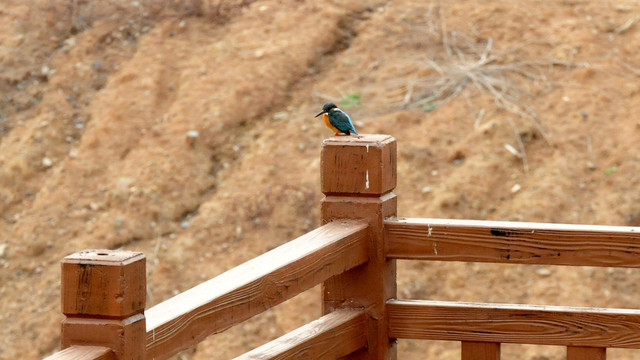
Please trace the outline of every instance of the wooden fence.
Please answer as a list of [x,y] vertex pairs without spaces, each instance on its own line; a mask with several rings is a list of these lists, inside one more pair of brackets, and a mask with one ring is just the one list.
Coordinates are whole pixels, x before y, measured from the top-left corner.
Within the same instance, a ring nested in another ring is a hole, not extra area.
[[68,256],[62,262],[62,310],[66,317],[62,324],[62,350],[46,359],[94,360],[99,359],[165,359],[203,340],[322,283],[323,317],[241,356],[236,359],[396,359],[395,339],[422,339],[462,341],[462,360],[494,360],[500,358],[500,343],[516,343],[566,346],[568,360],[605,360],[607,347],[640,348],[640,310],[412,300],[396,299],[396,259],[620,267],[640,267],[640,228],[481,221],[396,218],[396,141],[388,135],[334,136],[323,143],[321,168],[323,200],[321,205],[323,226],[201,284],[145,311],[145,258],[142,253],[110,250],[88,250]]

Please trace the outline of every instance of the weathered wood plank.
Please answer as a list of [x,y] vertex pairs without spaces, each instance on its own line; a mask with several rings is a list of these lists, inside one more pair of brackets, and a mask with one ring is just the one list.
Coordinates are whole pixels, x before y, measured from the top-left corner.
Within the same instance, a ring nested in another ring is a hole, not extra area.
[[45,360],[116,360],[113,352],[110,348],[98,346],[85,346],[75,345],[60,351],[44,359]]
[[147,359],[164,359],[195,344],[210,335],[224,330],[288,299],[322,282],[331,277],[364,263],[368,260],[367,238],[368,234],[367,223],[352,221],[336,221],[325,225],[176,296],[147,310]]
[[288,360],[304,359],[333,360],[351,353],[365,346],[367,337],[367,317],[365,311],[338,310],[320,318],[256,349],[236,358],[235,360]]
[[474,342],[463,341],[461,345],[461,360],[500,360],[501,350],[500,343]]
[[385,234],[387,238],[387,254],[389,258],[406,259],[533,264],[595,266],[640,267],[640,227],[627,227],[507,222],[435,219],[412,219],[391,219],[385,221]]
[[570,346],[640,348],[640,310],[523,305],[411,300],[392,300],[388,302],[389,328],[390,337],[420,339],[510,343]]
[[582,347],[567,347],[567,360],[606,360],[606,348]]

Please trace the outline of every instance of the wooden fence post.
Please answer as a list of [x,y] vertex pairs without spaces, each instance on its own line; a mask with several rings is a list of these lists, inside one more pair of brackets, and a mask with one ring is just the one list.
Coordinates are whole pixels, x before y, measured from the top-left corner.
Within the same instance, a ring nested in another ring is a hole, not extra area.
[[104,346],[113,350],[116,359],[141,360],[145,359],[146,333],[144,311],[146,299],[146,260],[143,253],[111,250],[87,250],[64,257],[61,264],[62,272],[61,288],[62,302],[62,311],[67,317],[62,323],[62,349],[75,345],[85,345]]
[[567,360],[606,360],[606,348],[579,347],[569,346],[567,348]]
[[396,195],[392,192],[397,182],[396,171],[397,166],[396,143],[394,138],[388,135],[362,135],[360,136],[335,136],[324,141],[322,151],[321,176],[322,188],[325,198],[322,202],[322,219],[324,223],[342,219],[357,219],[367,221],[370,229],[369,262],[356,268],[327,280],[323,285],[323,312],[326,314],[338,309],[351,308],[365,308],[369,316],[367,348],[348,356],[349,359],[397,359],[395,341],[388,336],[386,301],[396,297],[396,267],[395,260],[386,260],[383,220],[387,217],[396,215],[397,207]]

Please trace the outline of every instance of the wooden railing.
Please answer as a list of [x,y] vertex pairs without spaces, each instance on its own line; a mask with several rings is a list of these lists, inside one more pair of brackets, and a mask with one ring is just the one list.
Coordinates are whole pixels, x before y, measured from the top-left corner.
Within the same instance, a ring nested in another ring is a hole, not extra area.
[[567,346],[567,359],[572,360],[605,360],[607,347],[640,348],[640,311],[636,310],[412,300],[397,299],[395,259],[621,267],[640,267],[640,228],[432,219],[405,219],[396,217],[396,141],[388,135],[334,136],[323,143],[321,173],[323,194],[321,227],[155,306],[144,311],[146,290],[145,259],[142,253],[108,250],[88,250],[68,256],[62,262],[62,310],[66,317],[62,325],[62,350],[46,359],[164,359],[317,285],[323,283],[323,317],[243,355],[237,359],[396,359],[395,338],[461,341],[463,360],[492,360],[500,358],[500,342]]

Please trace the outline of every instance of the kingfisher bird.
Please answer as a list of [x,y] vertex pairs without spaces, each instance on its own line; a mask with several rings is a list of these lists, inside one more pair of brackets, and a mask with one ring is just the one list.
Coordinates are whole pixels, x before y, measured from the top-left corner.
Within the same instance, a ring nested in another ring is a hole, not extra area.
[[317,117],[323,114],[323,119],[326,126],[335,132],[335,135],[339,135],[342,133],[349,135],[352,133],[358,135],[357,131],[356,131],[349,115],[340,109],[332,102],[328,102],[323,105],[322,111],[314,116]]

